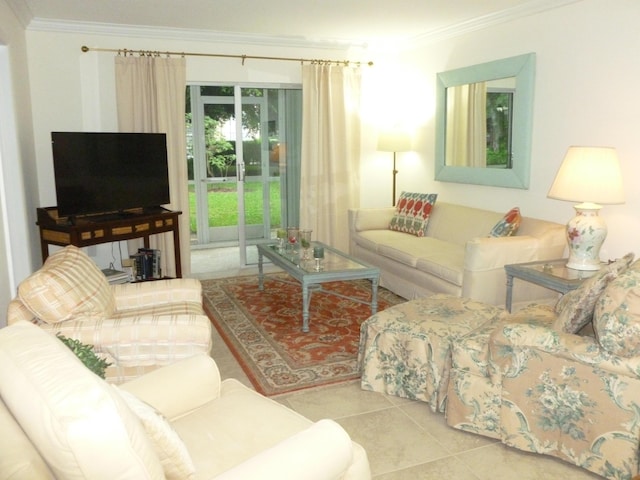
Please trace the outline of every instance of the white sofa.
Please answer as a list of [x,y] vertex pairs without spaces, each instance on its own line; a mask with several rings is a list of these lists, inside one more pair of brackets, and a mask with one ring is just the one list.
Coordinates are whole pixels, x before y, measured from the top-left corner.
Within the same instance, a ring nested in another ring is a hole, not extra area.
[[[566,245],[564,225],[523,216],[516,235],[509,237],[489,237],[492,228],[502,219],[506,212],[495,212],[437,201],[434,205],[429,220],[425,236],[419,237],[406,233],[390,230],[389,225],[395,211],[394,207],[349,210],[350,250],[351,255],[381,268],[380,285],[407,299],[441,293],[470,298],[495,305],[504,304],[506,288],[504,265],[541,260],[562,258]],[[551,291],[516,281],[513,293],[513,302],[545,299],[557,296]]]
[[215,362],[207,354],[199,354],[153,371],[118,387],[103,380],[86,368],[60,340],[29,322],[21,321],[0,330],[0,479],[23,480],[58,479],[117,480],[167,479],[192,480],[216,479],[269,480],[371,479],[366,452],[334,421],[324,420],[314,423],[280,404],[262,396],[232,379],[221,381]]

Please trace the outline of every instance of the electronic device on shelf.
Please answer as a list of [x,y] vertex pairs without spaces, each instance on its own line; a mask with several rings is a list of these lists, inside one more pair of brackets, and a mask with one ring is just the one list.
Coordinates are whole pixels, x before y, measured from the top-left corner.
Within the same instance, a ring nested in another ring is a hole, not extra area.
[[69,217],[72,221],[75,216],[98,214],[126,215],[127,210],[141,209],[155,212],[161,205],[170,204],[166,135],[162,133],[67,132],[52,132],[51,134],[58,215]]

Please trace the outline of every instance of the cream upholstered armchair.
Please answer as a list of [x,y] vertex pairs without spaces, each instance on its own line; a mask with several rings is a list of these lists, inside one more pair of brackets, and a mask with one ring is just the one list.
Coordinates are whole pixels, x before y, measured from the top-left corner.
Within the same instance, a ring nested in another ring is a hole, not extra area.
[[53,335],[60,334],[94,346],[96,353],[113,365],[107,368],[106,377],[110,382],[119,383],[178,360],[200,353],[209,353],[211,346],[211,324],[202,307],[201,285],[196,279],[174,279],[130,284],[110,285],[98,267],[80,248],[70,245],[49,256],[43,266],[19,284],[17,295],[10,303],[8,310],[8,325],[23,320],[32,322]]

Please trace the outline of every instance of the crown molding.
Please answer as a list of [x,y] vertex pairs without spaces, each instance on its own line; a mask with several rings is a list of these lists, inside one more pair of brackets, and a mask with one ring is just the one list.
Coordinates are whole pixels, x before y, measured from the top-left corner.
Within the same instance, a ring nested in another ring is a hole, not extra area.
[[556,9],[571,4],[580,2],[584,0],[538,0],[529,2],[493,13],[477,17],[451,25],[437,29],[432,30],[416,36],[409,41],[412,43],[433,43],[479,30],[503,23],[533,15],[549,10]]
[[312,48],[344,50],[354,48],[367,48],[367,43],[330,38],[314,39],[302,37],[252,34],[193,29],[185,29],[91,22],[61,21],[34,18],[29,24],[27,30],[34,31],[115,36],[150,39],[150,38],[218,43],[270,46]]

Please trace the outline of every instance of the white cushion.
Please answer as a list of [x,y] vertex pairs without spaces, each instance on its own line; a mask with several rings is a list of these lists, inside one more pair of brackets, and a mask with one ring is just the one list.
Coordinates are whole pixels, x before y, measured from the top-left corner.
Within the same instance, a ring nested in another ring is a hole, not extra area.
[[150,405],[141,400],[133,394],[125,390],[120,389],[114,385],[113,387],[122,397],[132,411],[138,416],[158,455],[162,464],[167,480],[185,480],[193,478],[195,472],[195,468],[186,447],[178,435],[163,415]]
[[121,398],[109,385],[85,367],[61,341],[29,322],[22,321],[0,330],[0,396],[57,478],[64,479],[136,479],[165,479],[162,466],[141,424]]
[[115,302],[112,291],[105,276],[93,261],[80,248],[70,245],[50,256],[42,267],[27,278],[18,287],[18,297],[35,317],[52,324],[67,320],[77,316],[105,318],[111,315],[115,307]]

